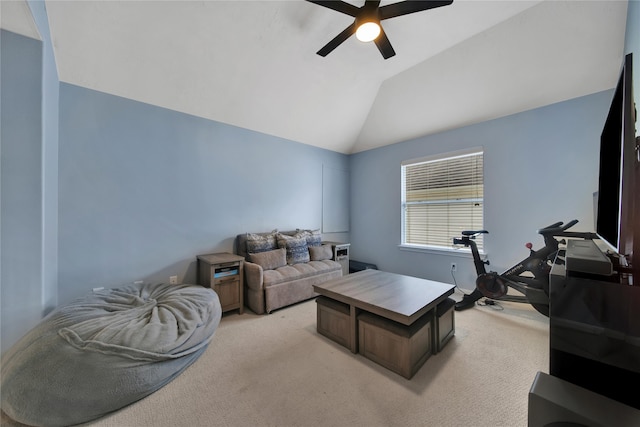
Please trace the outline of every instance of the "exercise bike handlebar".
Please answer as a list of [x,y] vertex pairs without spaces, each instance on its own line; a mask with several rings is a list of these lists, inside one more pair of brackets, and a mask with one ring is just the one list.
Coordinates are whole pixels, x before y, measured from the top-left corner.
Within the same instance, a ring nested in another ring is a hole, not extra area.
[[[537,230],[537,232],[545,237],[545,243],[548,243],[548,240],[554,236],[576,237],[589,238],[598,238],[592,234],[594,233],[578,233],[566,232],[566,230],[572,227],[579,222],[576,218],[563,225],[562,221],[557,222]],[[470,240],[475,238],[478,234],[488,234],[488,230],[465,230],[461,232],[463,238],[454,238],[452,243],[457,244],[468,245]]]
[[[537,230],[537,232],[545,237],[545,245],[556,239],[550,239],[554,236],[573,237],[589,238],[587,239],[598,238],[592,233],[580,233],[566,232],[566,230],[572,227],[579,222],[576,218],[563,225],[562,221],[557,222]],[[469,245],[470,239],[474,239],[479,234],[488,234],[488,230],[466,230],[461,232],[463,238],[454,238],[452,243],[456,244]]]
[[586,239],[590,240],[599,239],[599,237],[596,233],[590,232],[571,232],[566,230],[570,228],[579,221],[575,219],[565,225],[561,227],[552,227],[548,229],[546,228],[540,230],[537,232],[546,237],[550,236],[563,237],[577,238]]
[[540,230],[543,230],[556,228],[562,225],[564,223],[561,221],[554,223],[545,227],[544,227],[537,231],[540,232]]
[[559,235],[579,222],[575,219],[562,226],[562,222],[558,222],[538,230],[537,232],[542,235],[550,236]]

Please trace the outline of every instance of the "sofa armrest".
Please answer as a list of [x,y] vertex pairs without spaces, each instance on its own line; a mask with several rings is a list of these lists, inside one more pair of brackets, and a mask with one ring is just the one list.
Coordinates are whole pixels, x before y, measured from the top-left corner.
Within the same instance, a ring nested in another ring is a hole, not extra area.
[[265,314],[265,302],[263,274],[263,269],[260,265],[246,261],[244,262],[245,300],[245,304],[253,311],[257,314]]
[[250,289],[256,291],[263,291],[263,269],[260,265],[246,261],[244,263],[244,275],[246,286]]

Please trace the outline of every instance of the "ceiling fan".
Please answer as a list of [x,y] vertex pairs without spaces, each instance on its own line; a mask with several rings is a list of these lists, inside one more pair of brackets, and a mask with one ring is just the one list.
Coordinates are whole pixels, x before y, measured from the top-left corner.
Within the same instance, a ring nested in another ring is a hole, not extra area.
[[355,18],[354,22],[318,51],[317,54],[324,57],[355,33],[357,38],[363,42],[374,41],[385,60],[393,56],[395,52],[387,36],[382,28],[380,21],[387,19],[435,8],[452,4],[453,0],[408,0],[390,4],[380,7],[380,0],[366,0],[364,6],[358,7],[344,1],[328,0],[330,1],[306,0],[312,3],[346,14]]

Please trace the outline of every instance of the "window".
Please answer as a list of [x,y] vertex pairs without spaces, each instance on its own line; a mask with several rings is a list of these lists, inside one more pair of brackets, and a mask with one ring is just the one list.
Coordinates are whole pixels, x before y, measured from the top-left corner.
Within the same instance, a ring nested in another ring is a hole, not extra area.
[[[402,163],[402,244],[420,247],[440,249],[453,249],[453,238],[460,236],[463,230],[479,230],[483,228],[483,151],[477,148],[469,151],[445,154],[440,156],[406,161]],[[476,238],[478,249],[482,252],[483,244],[482,234]]]

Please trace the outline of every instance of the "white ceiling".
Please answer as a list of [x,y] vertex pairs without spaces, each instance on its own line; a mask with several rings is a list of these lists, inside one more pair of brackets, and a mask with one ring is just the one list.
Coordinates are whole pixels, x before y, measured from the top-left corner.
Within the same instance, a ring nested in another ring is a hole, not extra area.
[[[452,5],[382,21],[384,28],[397,54],[385,61],[373,44],[363,44],[352,37],[323,59],[314,53],[352,22],[349,16],[303,1],[217,1],[70,1],[46,0],[46,4],[60,80],[100,91],[344,153],[353,153],[518,112],[615,87],[623,55],[627,2],[615,0],[593,1],[455,0]],[[359,7],[363,0],[349,1]]]
[[41,38],[36,25],[34,21],[28,4],[24,1],[0,1],[0,28],[34,39],[41,40]]

